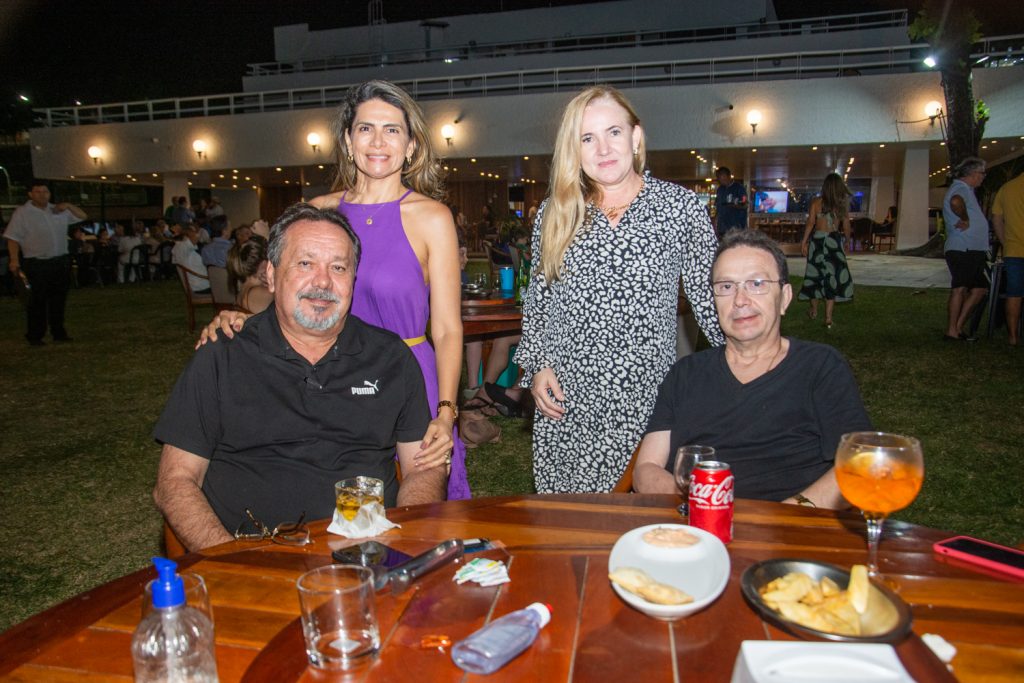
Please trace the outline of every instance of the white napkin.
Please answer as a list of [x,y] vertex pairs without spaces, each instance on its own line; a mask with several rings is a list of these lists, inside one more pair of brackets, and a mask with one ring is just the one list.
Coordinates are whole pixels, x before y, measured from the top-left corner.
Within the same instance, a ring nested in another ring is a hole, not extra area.
[[386,518],[383,506],[379,502],[361,506],[354,520],[348,521],[335,509],[332,522],[327,529],[328,532],[351,538],[365,538],[377,536],[393,528],[400,528],[400,525],[391,522]]

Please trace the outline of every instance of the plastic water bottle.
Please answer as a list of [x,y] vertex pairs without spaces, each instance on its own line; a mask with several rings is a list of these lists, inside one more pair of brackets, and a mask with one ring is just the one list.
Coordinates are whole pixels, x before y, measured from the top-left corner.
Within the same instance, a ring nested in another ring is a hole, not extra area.
[[159,576],[152,584],[152,602],[154,609],[142,620],[134,633],[132,642],[135,683],[217,683],[218,678],[214,653],[214,637],[213,624],[203,612],[186,605],[183,581],[176,573],[176,562],[155,556],[153,561]]
[[534,603],[523,609],[507,614],[475,632],[465,639],[455,644],[452,651],[452,657],[456,665],[471,673],[490,674],[502,667],[526,649],[535,639],[540,630],[550,621],[551,615],[550,607],[542,603]]

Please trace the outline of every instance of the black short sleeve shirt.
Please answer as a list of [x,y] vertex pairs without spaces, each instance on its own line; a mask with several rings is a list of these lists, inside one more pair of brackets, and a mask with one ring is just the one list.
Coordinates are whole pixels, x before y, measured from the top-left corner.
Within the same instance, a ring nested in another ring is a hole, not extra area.
[[252,318],[234,340],[224,340],[201,347],[178,380],[154,431],[154,439],[211,460],[201,489],[227,530],[236,529],[247,507],[270,528],[283,521],[294,521],[305,511],[307,520],[330,517],[335,505],[333,483],[358,474],[380,478],[385,482],[385,505],[395,505],[398,487],[394,459],[396,442],[418,441],[425,433],[430,417],[422,373],[413,354],[398,336],[349,315],[333,347],[314,365],[295,352],[284,338],[273,306]]
[[662,385],[646,432],[671,431],[667,469],[672,472],[677,447],[693,443],[715,447],[716,458],[731,465],[737,497],[780,501],[802,491],[832,467],[840,436],[849,431],[871,430],[871,422],[863,406],[854,377],[845,359],[831,346],[789,338],[790,348],[785,358],[773,370],[746,384],[739,383],[726,362],[724,346],[684,357],[673,366]]

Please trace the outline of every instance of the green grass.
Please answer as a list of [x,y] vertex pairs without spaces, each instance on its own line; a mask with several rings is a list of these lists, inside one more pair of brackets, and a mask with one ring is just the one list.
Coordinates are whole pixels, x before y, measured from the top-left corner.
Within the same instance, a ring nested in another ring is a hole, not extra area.
[[[67,325],[76,342],[30,349],[24,341],[24,315],[16,300],[0,297],[0,546],[0,630],[70,596],[146,565],[159,548],[162,521],[150,499],[159,453],[149,434],[175,379],[191,355],[192,339],[185,328],[183,297],[176,281],[71,291]],[[856,302],[837,306],[835,327],[829,331],[804,316],[806,304],[795,303],[784,323],[785,334],[832,344],[849,357],[876,428],[920,436],[926,454],[926,480],[917,502],[896,517],[917,523],[1015,544],[1024,528],[1024,491],[1021,460],[1024,354],[1005,345],[1005,332],[973,345],[942,343],[946,290],[915,294],[911,289],[858,287]],[[528,421],[499,419],[503,442],[469,450],[468,474],[476,496],[533,492]]]

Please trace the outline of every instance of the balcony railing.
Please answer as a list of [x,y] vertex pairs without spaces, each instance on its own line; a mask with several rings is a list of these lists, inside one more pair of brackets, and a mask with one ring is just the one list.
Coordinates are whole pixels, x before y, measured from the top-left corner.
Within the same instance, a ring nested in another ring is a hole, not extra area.
[[267,62],[248,65],[248,76],[253,77],[352,69],[358,68],[516,57],[540,54],[556,54],[624,48],[643,48],[671,45],[809,35],[855,30],[870,30],[907,26],[907,10],[894,10],[800,19],[764,23],[756,22],[715,27],[673,29],[639,32],[597,34],[506,43],[454,45],[428,49],[395,50],[380,54],[343,55],[290,62]]
[[[597,83],[608,83],[620,88],[676,86],[680,85],[850,76],[902,73],[924,70],[922,61],[930,49],[926,43],[899,46],[738,56],[514,71],[395,81],[416,99],[423,100],[531,94],[574,90]],[[86,106],[35,109],[36,125],[46,127],[148,121],[332,107],[340,103],[351,84],[287,90],[202,96]],[[975,46],[972,57],[977,67],[1010,66],[1022,63],[1020,57],[1024,52],[1024,34],[984,39]]]

